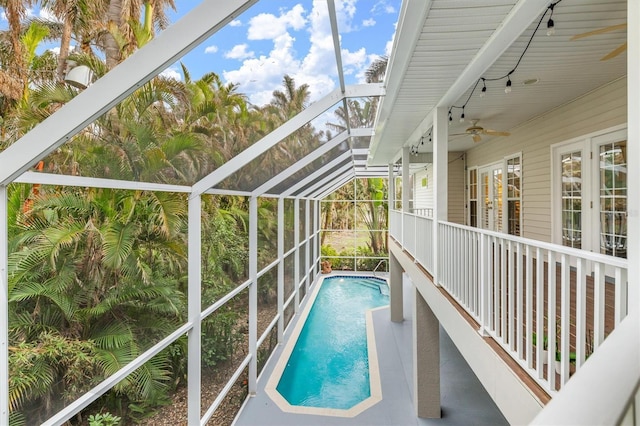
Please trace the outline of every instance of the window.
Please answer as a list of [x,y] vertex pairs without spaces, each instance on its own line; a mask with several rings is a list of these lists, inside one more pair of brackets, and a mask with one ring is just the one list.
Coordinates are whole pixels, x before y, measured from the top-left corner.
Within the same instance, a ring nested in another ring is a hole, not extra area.
[[507,222],[507,232],[512,235],[520,236],[521,214],[521,210],[520,206],[521,202],[521,159],[519,155],[506,159],[507,169]]
[[554,187],[554,241],[566,246],[588,250],[614,256],[626,258],[627,238],[626,234],[627,212],[627,180],[626,129],[612,129],[552,147],[553,155]]
[[478,192],[477,169],[473,168],[469,170],[469,220],[468,222],[470,226],[477,227],[478,225]]

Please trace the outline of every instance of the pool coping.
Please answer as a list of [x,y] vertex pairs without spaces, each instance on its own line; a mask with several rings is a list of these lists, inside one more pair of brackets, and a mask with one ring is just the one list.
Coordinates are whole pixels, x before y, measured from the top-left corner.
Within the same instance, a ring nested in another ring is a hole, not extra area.
[[371,275],[351,275],[334,274],[321,277],[316,285],[287,342],[265,386],[265,392],[274,403],[284,412],[299,414],[352,418],[373,406],[382,400],[382,392],[378,358],[373,323],[373,311],[387,309],[388,305],[366,310],[365,316],[367,343],[367,352],[369,364],[369,374],[370,396],[352,407],[348,409],[325,408],[300,406],[291,405],[279,392],[276,388],[278,384],[309,314],[325,278],[337,278],[343,276],[351,278],[357,277],[368,278],[374,278],[386,281],[385,279]]

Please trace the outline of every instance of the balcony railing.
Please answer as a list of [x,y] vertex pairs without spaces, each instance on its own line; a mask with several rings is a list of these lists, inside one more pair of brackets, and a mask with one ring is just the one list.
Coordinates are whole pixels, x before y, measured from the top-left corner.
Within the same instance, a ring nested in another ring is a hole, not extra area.
[[[390,235],[424,268],[434,277],[434,281],[451,295],[478,323],[480,332],[493,338],[549,394],[554,395],[602,343],[604,339],[627,314],[627,260],[543,242],[441,221],[434,227],[434,219],[392,210]],[[434,266],[434,250],[438,251],[438,264]]]

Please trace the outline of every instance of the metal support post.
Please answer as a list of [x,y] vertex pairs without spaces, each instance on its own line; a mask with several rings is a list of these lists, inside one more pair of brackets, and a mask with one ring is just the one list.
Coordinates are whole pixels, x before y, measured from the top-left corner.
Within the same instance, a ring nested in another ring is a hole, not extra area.
[[249,206],[249,276],[251,283],[249,287],[249,353],[251,357],[249,364],[249,368],[248,389],[249,395],[255,395],[257,387],[257,342],[258,338],[257,333],[257,289],[258,285],[257,276],[258,267],[257,263],[258,247],[258,201],[257,197],[250,197]]
[[300,239],[300,225],[299,220],[300,222],[299,206],[300,208],[299,198],[294,198],[294,248],[295,246],[294,255],[294,295],[295,293],[294,302],[294,312],[297,313],[299,309],[300,301],[299,293],[300,269],[299,247]]
[[282,344],[284,341],[284,279],[285,281],[284,272],[284,197],[279,197],[278,200],[277,210],[278,218],[277,232],[278,260],[279,261],[277,275],[278,273],[277,286],[277,310],[279,318],[278,321],[278,343]]
[[188,425],[200,425],[201,399],[201,273],[201,196],[189,197],[188,204],[188,317],[192,327],[188,334]]
[[309,272],[310,268],[310,246],[311,242],[310,233],[311,214],[310,207],[310,200],[307,198],[305,201],[305,239],[307,242],[305,245],[305,295],[307,295],[309,291],[311,277]]

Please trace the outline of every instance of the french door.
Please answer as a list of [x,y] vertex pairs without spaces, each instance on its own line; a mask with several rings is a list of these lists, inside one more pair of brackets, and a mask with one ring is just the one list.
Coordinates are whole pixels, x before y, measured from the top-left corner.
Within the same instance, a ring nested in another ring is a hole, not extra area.
[[503,227],[503,193],[503,164],[502,162],[480,168],[478,172],[480,180],[480,219],[479,224],[481,228],[496,231],[502,231]]

